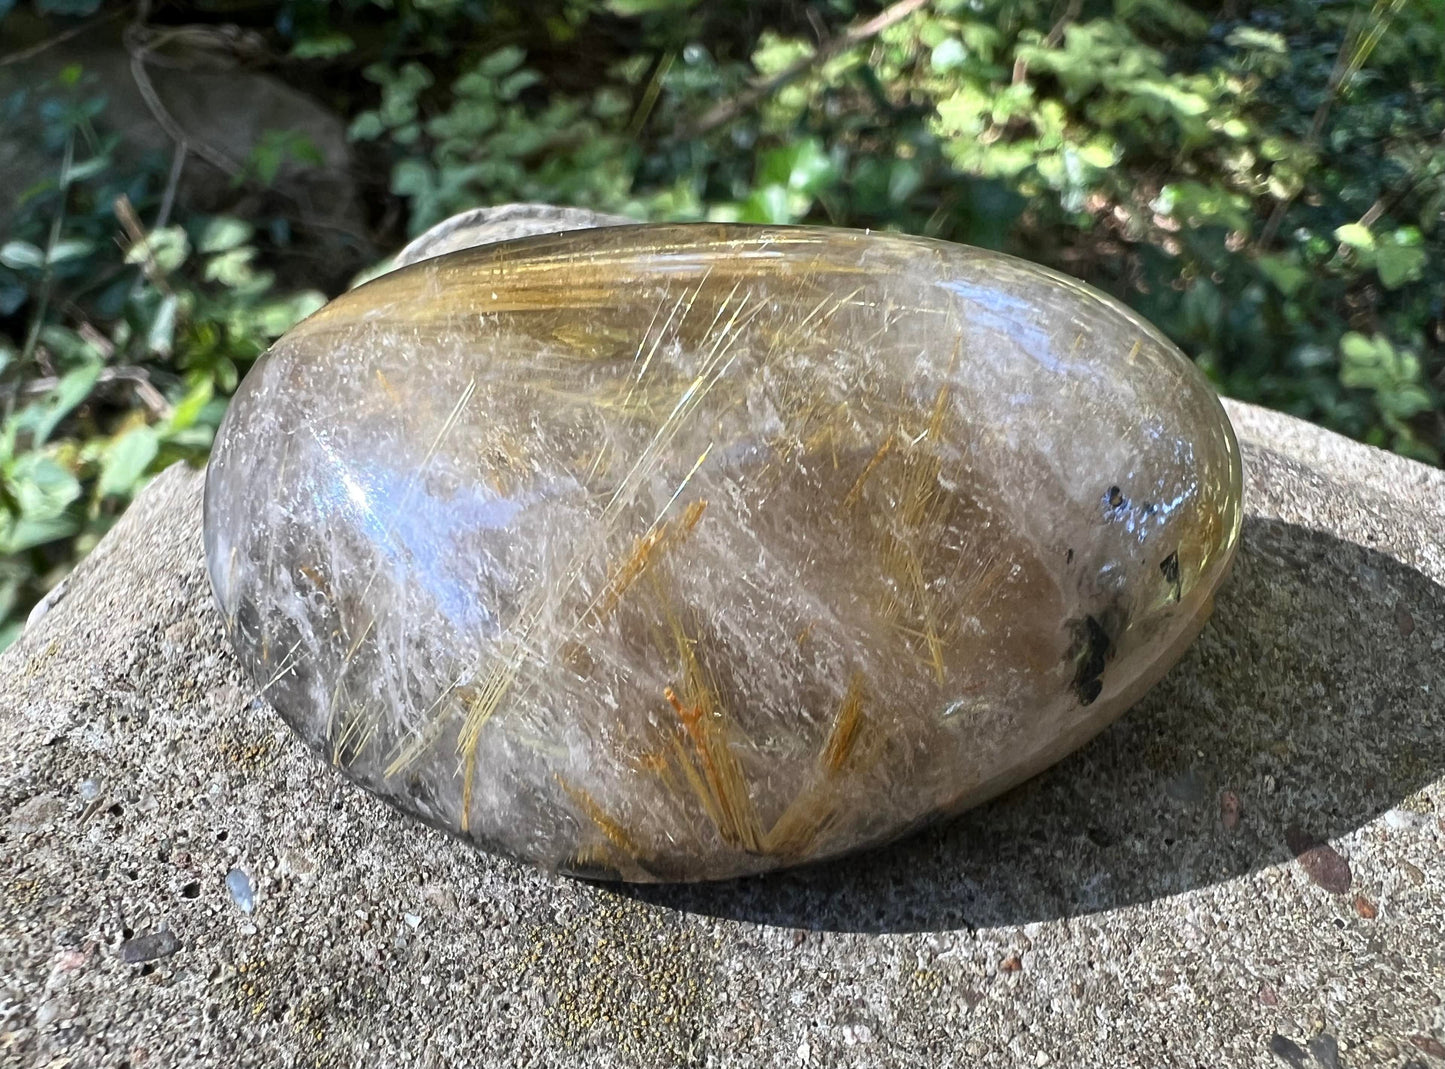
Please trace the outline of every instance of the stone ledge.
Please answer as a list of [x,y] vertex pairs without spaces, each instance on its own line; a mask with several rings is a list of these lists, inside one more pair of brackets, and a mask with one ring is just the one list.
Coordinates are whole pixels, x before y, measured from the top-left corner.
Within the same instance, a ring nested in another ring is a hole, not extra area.
[[[1348,1067],[1441,1064],[1445,985],[1445,582],[1445,475],[1277,415],[1231,403],[1245,452],[1249,510],[1239,562],[1200,641],[1157,689],[1095,742],[1006,797],[884,851],[800,872],[710,887],[623,889],[555,878],[479,853],[394,813],[317,763],[255,694],[224,645],[202,566],[198,474],[176,467],[157,479],[76,573],[63,599],[0,660],[0,1060],[26,1065],[545,1065],[892,1066],[937,1064],[1327,1066],[1332,1043]],[[244,913],[226,886],[233,868],[248,874],[256,905]]]

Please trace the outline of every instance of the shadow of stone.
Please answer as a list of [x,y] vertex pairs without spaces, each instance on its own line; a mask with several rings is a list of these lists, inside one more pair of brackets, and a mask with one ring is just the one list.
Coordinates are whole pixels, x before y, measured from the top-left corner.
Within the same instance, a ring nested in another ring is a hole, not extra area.
[[716,884],[612,887],[618,893],[679,910],[780,926],[858,932],[907,932],[1017,924],[1092,913],[1206,886],[1290,858],[1289,837],[1340,837],[1397,806],[1445,770],[1445,587],[1388,556],[1309,529],[1273,520],[1250,518],[1233,573],[1218,596],[1213,620],[1179,665],[1136,707],[1089,745],[1018,789],[951,822],[877,851],[789,872]]

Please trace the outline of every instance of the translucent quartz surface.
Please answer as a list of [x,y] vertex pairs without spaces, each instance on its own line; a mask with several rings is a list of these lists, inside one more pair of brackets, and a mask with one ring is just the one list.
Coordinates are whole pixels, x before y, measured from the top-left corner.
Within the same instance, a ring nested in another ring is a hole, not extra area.
[[310,745],[354,780],[428,822],[551,869],[640,880],[720,878],[853,850],[980,801],[1046,766],[1096,733],[1165,673],[1203,624],[1239,537],[1241,478],[1237,444],[1219,402],[1194,366],[1153,328],[1107,296],[1017,259],[925,239],[817,228],[631,226],[522,240],[429,259],[345,294],[284,336],[243,382],[221,429],[205,489],[208,569],[233,644],[271,702]]

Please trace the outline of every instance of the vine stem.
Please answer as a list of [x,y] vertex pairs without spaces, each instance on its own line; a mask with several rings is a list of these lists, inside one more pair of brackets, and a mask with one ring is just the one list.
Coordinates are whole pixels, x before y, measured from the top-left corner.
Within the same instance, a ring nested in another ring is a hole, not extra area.
[[62,163],[59,186],[60,199],[48,235],[40,293],[20,357],[22,364],[32,358],[37,347],[39,334],[43,326],[54,284],[53,254],[58,244],[66,212],[66,204],[70,187],[74,153],[75,132],[72,128],[67,137]]
[[847,49],[868,40],[927,6],[931,0],[899,0],[873,18],[851,26],[837,37],[820,45],[813,54],[791,65],[771,78],[718,105],[706,113],[685,132],[688,137],[701,136],[732,120],[795,79]]

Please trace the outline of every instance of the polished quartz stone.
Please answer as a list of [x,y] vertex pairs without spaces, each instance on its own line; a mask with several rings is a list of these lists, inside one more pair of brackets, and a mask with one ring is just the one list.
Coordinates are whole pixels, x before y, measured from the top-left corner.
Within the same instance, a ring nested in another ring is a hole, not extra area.
[[245,380],[224,421],[207,480],[205,537],[210,574],[232,644],[270,701],[309,744],[353,780],[416,816],[486,847],[567,872],[641,880],[714,879],[852,851],[983,800],[1043,768],[1095,734],[1163,675],[1203,625],[1234,550],[1242,517],[1239,452],[1223,410],[1198,370],[1147,322],[1087,286],[1013,258],[926,239],[838,230],[700,225],[627,227],[526,239],[425,260],[343,295],[282,338]]

